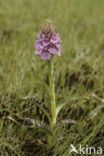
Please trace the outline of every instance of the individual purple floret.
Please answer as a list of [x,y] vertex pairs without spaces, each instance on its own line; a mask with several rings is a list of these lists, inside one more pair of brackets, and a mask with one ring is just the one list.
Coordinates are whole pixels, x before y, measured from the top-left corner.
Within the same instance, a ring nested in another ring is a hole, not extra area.
[[40,57],[44,60],[50,60],[54,54],[59,54],[57,55],[61,56],[61,44],[60,46],[61,41],[59,35],[59,33],[56,33],[56,32],[52,25],[50,20],[48,20],[50,19],[46,20],[45,24],[41,30],[38,36],[38,40],[36,41],[35,46],[36,49],[35,54],[40,55]]

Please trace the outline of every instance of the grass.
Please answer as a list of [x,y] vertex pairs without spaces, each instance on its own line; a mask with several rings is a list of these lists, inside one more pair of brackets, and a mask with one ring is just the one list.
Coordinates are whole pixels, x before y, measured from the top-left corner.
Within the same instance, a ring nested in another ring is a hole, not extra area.
[[[28,0],[30,1],[22,0],[1,0],[0,3],[0,156],[52,156],[63,156],[70,155],[69,152],[71,148],[69,144],[73,144],[77,149],[81,143],[82,147],[86,145],[97,147],[102,147],[104,153],[104,0],[98,0],[93,1],[89,0],[51,0],[53,1],[45,0]],[[75,120],[78,124],[61,125],[57,130],[56,142],[54,147],[50,147],[47,142],[45,133],[40,130],[28,128],[20,125],[8,119],[8,116],[12,116],[15,114],[23,118],[30,118],[42,120],[48,123],[47,117],[37,106],[37,100],[40,105],[43,103],[49,106],[49,99],[48,95],[49,91],[47,88],[48,85],[47,80],[47,66],[44,61],[41,61],[39,57],[34,54],[34,43],[41,26],[48,17],[51,19],[56,27],[57,32],[59,32],[62,40],[62,56],[56,58],[55,71],[56,101],[58,105],[68,99],[68,104],[63,108],[58,117],[58,120],[67,119]],[[28,97],[32,99],[24,99],[24,97]]]

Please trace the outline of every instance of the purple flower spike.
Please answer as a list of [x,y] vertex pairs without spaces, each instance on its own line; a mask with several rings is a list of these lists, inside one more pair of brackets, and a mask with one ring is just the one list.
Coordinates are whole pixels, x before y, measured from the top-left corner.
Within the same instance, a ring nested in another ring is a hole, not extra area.
[[49,19],[47,20],[46,21],[43,27],[38,35],[38,39],[35,43],[35,45],[34,45],[36,49],[35,54],[39,55],[42,58],[40,59],[46,60],[50,60],[54,54],[56,54],[60,56],[61,56],[61,44],[60,46],[61,41],[60,38],[59,33],[56,33],[56,32],[52,25],[50,20]]

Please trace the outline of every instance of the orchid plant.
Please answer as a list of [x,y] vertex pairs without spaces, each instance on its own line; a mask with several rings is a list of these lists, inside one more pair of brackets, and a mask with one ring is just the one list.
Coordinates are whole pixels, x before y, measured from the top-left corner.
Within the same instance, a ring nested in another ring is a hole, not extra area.
[[55,92],[54,87],[54,77],[53,73],[54,75],[53,68],[54,64],[53,59],[54,55],[56,54],[60,56],[61,56],[61,46],[60,44],[61,42],[59,34],[57,33],[56,32],[53,26],[52,25],[51,21],[48,18],[45,23],[38,36],[38,39],[35,44],[36,51],[35,54],[39,55],[41,59],[50,61],[48,62],[49,70],[49,78],[50,92],[50,96],[51,102],[50,100],[51,106],[51,124],[52,126],[56,124],[57,120],[56,109]]
[[[40,56],[40,58],[44,60],[48,60],[49,74],[49,82],[50,92],[50,96],[51,102],[50,100],[51,108],[51,119],[50,128],[51,132],[54,132],[54,129],[56,125],[60,125],[62,123],[70,123],[73,121],[71,120],[65,120],[57,121],[57,118],[58,114],[63,107],[64,106],[68,103],[67,102],[58,106],[56,106],[55,96],[54,81],[54,73],[53,69],[54,65],[54,55],[57,54],[59,56],[61,56],[61,44],[59,44],[63,41],[61,41],[59,33],[56,33],[56,32],[51,22],[51,20],[47,19],[49,20],[46,20],[44,25],[41,30],[38,36],[38,40],[36,41],[35,46],[36,49],[35,54]],[[48,141],[50,142],[52,141],[50,136]]]
[[42,28],[39,34],[38,33],[38,38],[34,45],[36,49],[35,54],[40,56],[41,59],[45,61],[46,59],[48,62],[48,66],[49,70],[48,76],[49,74],[49,78],[50,96],[50,104],[51,108],[46,108],[49,107],[44,104],[43,109],[45,109],[47,115],[48,111],[46,110],[50,110],[49,113],[51,113],[50,125],[46,125],[43,121],[39,121],[34,119],[26,118],[27,119],[22,119],[16,115],[15,115],[12,117],[9,116],[9,119],[16,122],[23,124],[26,126],[31,127],[36,127],[41,128],[46,131],[48,143],[52,145],[54,142],[55,134],[56,130],[55,128],[60,125],[62,124],[69,123],[74,123],[74,121],[69,119],[61,120],[62,121],[57,121],[57,118],[59,113],[63,107],[69,103],[69,101],[67,101],[57,106],[56,104],[55,95],[55,90],[54,77],[54,73],[53,69],[54,65],[54,56],[56,55],[61,56],[61,41],[59,33],[56,33],[56,32],[50,20],[49,19],[45,21],[45,23]]

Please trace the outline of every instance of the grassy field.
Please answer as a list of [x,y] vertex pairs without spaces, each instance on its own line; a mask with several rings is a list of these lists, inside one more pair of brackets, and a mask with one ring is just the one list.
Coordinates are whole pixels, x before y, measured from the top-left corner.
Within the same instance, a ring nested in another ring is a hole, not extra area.
[[[72,144],[78,149],[80,144],[85,147],[87,145],[91,147],[102,147],[104,153],[104,0],[28,0],[0,0],[0,156],[69,156],[71,147],[69,146]],[[42,25],[47,18],[51,19],[57,31],[60,35],[62,42],[62,57],[56,57],[55,70],[55,83],[56,99],[57,105],[67,100],[68,100],[68,104],[63,108],[58,117],[58,120],[69,119],[76,121],[76,124],[69,124],[58,126],[55,145],[51,147],[47,142],[46,136],[43,131],[33,128],[29,128],[16,123],[8,118],[16,115],[23,119],[28,118],[43,120],[48,124],[48,120],[44,113],[37,107],[37,103],[41,106],[42,103],[48,105],[50,101],[49,101],[47,77],[47,64],[34,54],[34,43]]]

